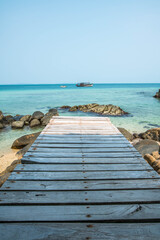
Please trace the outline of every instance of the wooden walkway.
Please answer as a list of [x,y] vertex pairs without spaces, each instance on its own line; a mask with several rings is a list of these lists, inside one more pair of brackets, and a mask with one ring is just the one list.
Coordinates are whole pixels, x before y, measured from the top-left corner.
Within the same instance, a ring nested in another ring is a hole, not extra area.
[[148,239],[146,240],[160,239],[160,177],[146,162],[135,149],[106,117],[54,117],[46,127],[23,158],[22,163],[17,166],[0,190],[0,240],[12,240],[47,240],[82,239],[87,240],[92,239],[123,240]]

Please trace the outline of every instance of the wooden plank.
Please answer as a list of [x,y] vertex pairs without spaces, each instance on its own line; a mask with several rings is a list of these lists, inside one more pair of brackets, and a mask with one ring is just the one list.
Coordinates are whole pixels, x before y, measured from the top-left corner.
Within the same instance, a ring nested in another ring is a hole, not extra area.
[[121,134],[116,134],[116,133],[112,135],[99,135],[95,134],[94,136],[94,134],[90,135],[86,134],[88,135],[84,134],[84,135],[75,134],[74,136],[69,134],[63,135],[64,136],[60,135],[52,135],[54,136],[48,135],[47,137],[47,133],[45,134],[41,133],[37,138],[37,139],[40,138],[54,138],[58,139],[56,138],[62,139],[71,138],[74,139],[72,138],[76,139],[76,138],[80,139],[78,138],[83,139],[92,139],[99,140],[99,139],[103,140],[107,139],[105,140],[110,139],[123,139],[127,141],[128,142],[125,137]]
[[61,240],[65,239],[74,240],[90,239],[95,240],[100,240],[104,239],[113,240],[122,240],[126,239],[133,240],[137,239],[144,240],[158,240],[160,235],[159,223],[117,223],[97,223],[90,222],[86,223],[28,223],[0,223],[1,240],[7,240],[11,239],[20,240],[31,240],[40,239],[45,240],[49,239],[56,240]]
[[28,155],[28,157],[24,155],[24,156],[21,161],[23,163],[36,163],[43,164],[41,163],[50,164],[64,163],[73,164],[71,163],[93,164],[97,163],[98,164],[112,164],[110,163],[117,164],[124,164],[122,163],[129,164],[133,164],[142,162],[146,163],[144,159],[135,157],[136,156],[126,157],[118,157],[110,158],[112,157],[100,158],[87,158],[81,157],[77,158],[67,158],[69,157],[61,158],[55,158],[51,157],[51,158],[42,157],[36,156],[38,157],[31,156],[30,158]]
[[42,191],[4,191],[0,191],[0,205],[7,205],[38,204],[68,204],[72,205],[77,204],[115,204],[113,203],[120,204],[129,204],[156,203],[160,203],[160,189],[148,190],[149,189],[141,190],[111,190],[107,191],[103,190],[103,191],[98,190],[90,191]]
[[[99,148],[126,148],[130,147],[130,145],[125,143],[121,143],[117,145],[118,144],[102,144],[104,143],[100,144],[95,143],[93,144],[85,144],[81,143],[77,144],[73,143],[74,144],[68,143],[48,143],[50,144],[43,143],[39,142],[41,143],[34,143],[32,144],[32,148],[36,147],[41,148],[96,148],[94,147]],[[132,146],[131,148],[133,148]],[[135,151],[135,148],[134,149]]]
[[104,153],[85,153],[65,152],[61,151],[63,152],[56,152],[52,153],[48,152],[28,152],[23,156],[30,157],[36,157],[41,158],[39,157],[48,158],[78,158],[82,157],[87,158],[117,158],[121,157],[125,158],[134,157],[141,157],[141,155],[135,152],[126,152]]
[[89,172],[83,171],[85,172],[22,172],[18,174],[16,172],[12,172],[12,173],[9,178],[9,180],[57,180],[82,180],[89,179],[93,180],[104,179],[108,180],[115,179],[144,179],[155,178],[159,179],[160,177],[155,171],[113,171]]
[[[46,132],[48,136],[49,135],[56,134],[61,135],[68,134],[72,135],[77,134],[83,135],[84,134],[88,134],[92,135],[93,134],[106,135],[110,136],[109,135],[115,134],[115,131],[110,132],[112,131],[100,130],[102,131],[98,130],[68,130],[64,131],[66,130],[59,131],[61,130],[56,130],[52,131],[50,130]],[[42,133],[45,134],[45,131]]]
[[42,171],[50,171],[48,172],[55,171],[61,171],[59,172],[66,171],[118,171],[129,170],[127,171],[134,170],[139,170],[137,171],[146,170],[153,170],[153,168],[151,168],[149,164],[144,166],[145,165],[139,164],[46,164],[41,164],[37,165],[31,164],[18,164],[14,171],[30,171],[35,172]]
[[48,190],[54,191],[53,190],[83,190],[108,190],[133,189],[160,189],[160,180],[158,179],[141,179],[123,180],[117,179],[119,180],[100,180],[94,181],[96,180],[75,181],[44,181],[46,180],[40,181],[25,181],[21,180],[17,181],[11,180],[7,180],[0,189],[0,191],[3,190],[9,191],[12,190],[35,190],[39,191]]
[[[37,146],[38,147],[31,147],[28,151],[28,153],[46,153],[50,153],[50,155],[60,153],[64,153],[68,154],[73,153],[106,153],[122,153],[122,152],[126,154],[127,153],[136,153],[137,155],[137,150],[134,148],[115,148],[95,148],[97,147],[91,148],[59,148],[51,148],[53,147],[47,148],[47,147],[45,148]],[[139,156],[139,153],[138,154]]]
[[100,140],[94,141],[96,140],[84,140],[82,141],[81,139],[77,140],[76,138],[76,140],[72,139],[55,139],[57,138],[53,139],[46,139],[42,138],[44,139],[38,139],[33,143],[37,144],[41,143],[42,144],[57,144],[59,143],[66,144],[66,142],[69,144],[86,144],[84,143],[89,144],[87,143],[94,144],[115,144],[119,145],[120,144],[124,144],[128,145],[129,143],[127,141],[121,140],[123,141],[119,140],[109,140],[111,141]]
[[151,220],[151,219],[160,221],[160,204],[126,204],[124,205],[96,205],[90,206],[82,205],[76,206],[78,205],[69,206],[71,205],[58,206],[60,205],[52,206],[34,206],[36,205],[30,206],[0,206],[0,222],[34,222],[32,221],[44,222],[66,221],[68,222],[73,221],[77,222],[82,221],[87,221],[87,222],[91,221],[122,222],[133,221],[131,222],[144,221]]

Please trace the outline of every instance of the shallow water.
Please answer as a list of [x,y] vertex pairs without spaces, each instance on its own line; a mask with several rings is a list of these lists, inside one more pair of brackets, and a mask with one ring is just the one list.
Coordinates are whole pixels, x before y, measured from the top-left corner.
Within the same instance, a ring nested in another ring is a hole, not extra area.
[[[10,85],[8,86],[0,85],[0,110],[2,110],[4,114],[9,114],[13,115],[18,114],[32,114],[34,111],[39,110],[45,113],[50,108],[59,107],[63,105],[68,105],[72,106],[75,105],[92,103],[107,104],[112,104],[120,106],[124,110],[130,113],[128,116],[120,117],[111,117],[111,121],[118,127],[123,127],[132,132],[141,132],[151,128],[160,126],[160,101],[152,97],[160,87],[160,84],[94,84],[94,86],[89,88],[78,88],[72,84],[68,84],[66,88],[60,88],[60,85]],[[10,146],[14,139],[22,135],[32,132],[38,131],[38,129],[33,129],[25,128],[25,130],[18,130],[6,131],[4,130],[0,132],[0,138],[1,148],[5,148],[5,146]],[[73,113],[60,110],[60,115],[86,116],[90,114],[79,112]]]

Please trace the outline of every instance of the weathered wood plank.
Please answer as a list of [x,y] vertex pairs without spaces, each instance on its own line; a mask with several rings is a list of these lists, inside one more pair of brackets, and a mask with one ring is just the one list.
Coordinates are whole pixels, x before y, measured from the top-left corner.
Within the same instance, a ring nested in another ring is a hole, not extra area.
[[89,172],[83,171],[85,172],[22,172],[18,174],[14,172],[10,175],[9,180],[82,180],[89,179],[93,180],[104,179],[108,180],[115,179],[144,179],[155,178],[160,179],[160,176],[154,171],[113,171]]
[[134,221],[132,222],[139,221],[150,220],[152,219],[160,221],[160,204],[126,204],[124,205],[93,205],[88,206],[84,205],[62,206],[57,205],[55,206],[34,206],[36,205],[30,206],[0,206],[0,222],[31,222],[35,221],[42,222],[40,221],[46,222],[45,221],[49,222],[60,221],[88,221],[86,222],[92,221],[121,222]]
[[117,157],[117,158],[121,157],[125,158],[134,157],[141,157],[141,155],[136,152],[121,152],[101,153],[91,153],[69,152],[62,151],[60,152],[55,152],[49,153],[51,152],[38,152],[34,151],[36,152],[28,152],[23,156],[28,157],[36,157],[41,158],[39,157],[48,158],[81,158],[81,157],[88,158],[112,158]]
[[117,223],[97,223],[90,222],[86,223],[28,223],[0,223],[1,240],[7,240],[11,239],[20,240],[33,240],[38,239],[47,240],[49,236],[49,238],[53,240],[65,240],[63,239],[78,240],[86,239],[99,240],[105,239],[112,240],[122,240],[126,239],[133,240],[137,239],[138,240],[158,240],[160,235],[159,223]]
[[[73,143],[74,144],[68,143],[48,143],[48,144],[41,142],[43,143],[39,142],[41,143],[36,143],[32,144],[32,148],[38,147],[39,148],[96,148],[94,147],[99,148],[126,148],[131,147],[129,148],[136,150],[133,147],[128,144],[124,143],[117,144],[119,145],[112,143],[114,144],[106,144],[108,143],[104,144],[102,143],[99,144],[95,142],[96,143],[90,144],[85,144],[81,143],[77,144]],[[36,150],[35,148],[34,150]]]
[[46,172],[47,171],[51,172],[52,171],[61,171],[59,172],[66,171],[120,171],[129,170],[127,171],[133,170],[131,171],[138,170],[138,171],[145,170],[153,170],[153,168],[151,168],[149,164],[144,166],[140,163],[138,164],[46,164],[35,164],[37,165],[31,164],[18,164],[16,168],[15,168],[13,172],[18,171],[24,172],[25,171],[30,171],[35,172],[42,171]]
[[85,205],[92,204],[112,204],[114,203],[119,204],[126,203],[130,204],[155,203],[160,203],[160,189],[148,190],[119,190],[118,191],[114,190],[104,191],[106,190],[100,191],[101,190],[95,191],[97,190],[91,191],[42,191],[4,191],[0,191],[0,205],[7,205],[30,204],[67,204],[87,204]]
[[[38,147],[31,147],[28,151],[28,153],[50,153],[51,155],[56,153],[64,153],[68,154],[73,153],[106,153],[122,153],[122,152],[126,154],[127,153],[137,153],[137,150],[134,148],[116,148],[95,148],[97,147],[91,148],[60,148],[60,147],[58,148],[54,147],[56,148],[49,147],[51,148],[45,148],[37,146]],[[139,153],[138,154],[139,156]]]
[[146,164],[145,160],[141,158],[138,158],[134,156],[128,157],[114,157],[98,158],[83,158],[85,157],[73,158],[66,157],[58,158],[50,158],[35,156],[34,158],[33,154],[30,158],[28,155],[28,157],[24,155],[24,156],[21,161],[23,163],[35,163],[44,164],[42,163],[49,164],[66,163],[70,164],[74,163],[91,164],[111,164],[132,164],[139,163],[143,161]]
[[39,181],[28,181],[18,180],[20,181],[7,180],[0,189],[0,191],[3,190],[9,191],[12,190],[27,190],[25,191],[32,190],[42,191],[45,190],[67,190],[65,191],[74,190],[107,190],[134,189],[160,189],[160,180],[158,179],[141,179],[123,180],[117,179],[119,180],[98,180],[72,181],[43,181],[45,180]]
[[100,135],[96,134],[90,135],[86,134],[82,135],[76,134],[74,136],[69,134],[63,135],[64,136],[60,135],[52,135],[54,136],[49,135],[47,136],[47,131],[45,134],[41,133],[38,137],[38,138],[42,137],[47,138],[47,137],[51,138],[61,138],[59,139],[71,138],[71,137],[75,139],[77,138],[86,139],[97,139],[95,140],[102,139],[116,139],[114,138],[122,139],[126,140],[127,139],[123,136],[125,135],[114,133],[116,134],[110,135]]

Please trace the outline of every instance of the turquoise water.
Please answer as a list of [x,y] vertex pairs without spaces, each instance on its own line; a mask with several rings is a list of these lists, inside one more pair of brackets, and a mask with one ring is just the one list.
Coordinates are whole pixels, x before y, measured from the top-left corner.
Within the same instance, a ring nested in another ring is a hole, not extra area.
[[[60,85],[0,85],[0,110],[4,112],[4,114],[32,114],[34,111],[39,110],[45,113],[50,108],[59,107],[63,105],[68,105],[72,106],[75,105],[92,103],[107,104],[112,104],[120,106],[124,110],[130,113],[129,116],[121,117],[111,117],[112,122],[118,127],[123,127],[132,132],[141,132],[151,128],[160,126],[160,101],[152,97],[160,87],[160,84],[94,84],[94,86],[90,88],[78,88],[72,84],[66,84],[67,88],[60,88]],[[24,135],[24,131],[20,130],[15,130],[9,131],[9,128],[8,131],[0,131],[0,137],[2,145],[8,144],[8,137],[12,141],[18,136]],[[79,112],[73,113],[60,110],[60,115],[71,115],[75,116],[78,115],[85,116],[88,114]],[[25,133],[36,130],[30,130],[26,127]]]

